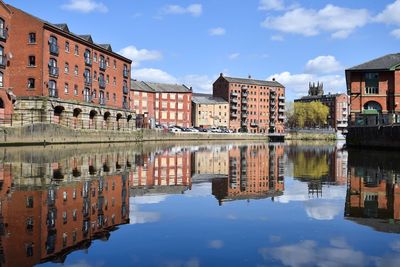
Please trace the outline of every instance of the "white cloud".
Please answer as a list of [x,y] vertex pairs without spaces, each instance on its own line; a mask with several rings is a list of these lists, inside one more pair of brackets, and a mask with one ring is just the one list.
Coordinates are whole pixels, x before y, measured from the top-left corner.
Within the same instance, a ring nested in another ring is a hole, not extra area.
[[177,5],[169,5],[164,8],[163,12],[166,14],[189,14],[196,17],[201,15],[202,13],[202,5],[200,4],[193,4],[186,7],[184,7]]
[[65,4],[61,6],[63,10],[77,11],[83,13],[98,12],[102,13],[106,13],[108,12],[108,8],[104,4],[100,2],[96,2],[92,0],[70,0],[69,3]]
[[375,17],[375,20],[378,22],[382,22],[388,24],[400,25],[400,15],[399,17],[400,11],[400,0],[397,0],[391,4],[387,5],[385,9]]
[[162,57],[162,53],[156,50],[138,49],[135,46],[131,45],[120,50],[118,53],[125,57],[126,57],[132,60],[132,66],[135,67],[139,66],[141,61],[149,61],[160,60]]
[[211,94],[212,92],[212,85],[215,80],[216,79],[213,79],[207,75],[190,74],[178,79],[180,80],[182,84],[184,84],[189,87],[193,87],[194,92],[199,93],[206,93]]
[[400,39],[400,29],[396,29],[392,31],[391,30],[391,35],[398,39]]
[[314,36],[319,34],[322,32],[326,32],[331,33],[331,38],[347,38],[356,28],[364,26],[368,22],[369,14],[366,9],[352,9],[339,7],[329,4],[324,7],[325,8],[319,10],[307,9],[300,7],[295,8],[286,12],[282,16],[268,17],[263,21],[261,25],[266,28],[272,29],[287,33],[300,34],[306,36]]
[[259,5],[259,10],[283,10],[284,8],[284,1],[282,0],[260,0]]
[[274,35],[269,38],[273,41],[284,41],[284,39],[282,35]]
[[233,60],[239,58],[240,54],[241,53],[233,53],[231,54],[227,57],[231,60]]
[[339,71],[343,71],[344,69],[334,56],[328,55],[326,56],[319,56],[315,58],[308,61],[306,65],[305,69],[307,73],[331,73]]
[[208,247],[214,249],[221,249],[224,245],[223,241],[221,240],[213,240],[208,243]]
[[166,72],[159,69],[149,68],[144,68],[140,69],[137,69],[132,71],[132,76],[133,78],[138,80],[151,82],[168,83],[177,83],[178,81],[175,77]]
[[209,30],[209,34],[212,36],[221,36],[226,34],[226,30],[225,29],[221,27],[216,27],[218,28],[213,28]]

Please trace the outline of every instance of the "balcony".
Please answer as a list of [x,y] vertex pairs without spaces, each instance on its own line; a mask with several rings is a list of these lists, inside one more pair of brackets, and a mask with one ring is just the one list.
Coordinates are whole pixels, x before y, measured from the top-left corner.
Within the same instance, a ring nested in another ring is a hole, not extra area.
[[129,78],[129,71],[126,69],[124,69],[123,72],[123,77],[125,78]]
[[238,97],[238,93],[234,92],[231,92],[231,98],[234,97]]
[[275,106],[276,104],[276,102],[274,101],[270,101],[270,106]]
[[270,126],[274,127],[275,126],[275,122],[273,121],[271,121],[270,124]]
[[129,109],[129,103],[125,101],[124,103],[123,101],[123,109]]
[[58,90],[55,88],[49,88],[49,97],[58,98]]
[[242,112],[241,115],[242,118],[247,118],[248,116],[248,112]]
[[258,127],[258,123],[256,122],[251,122],[250,125],[252,127]]
[[106,88],[106,81],[103,79],[99,79],[98,84],[99,84],[99,88],[102,89]]
[[231,103],[237,103],[238,102],[237,98],[231,98]]
[[237,105],[231,105],[231,110],[237,110],[238,109]]
[[243,91],[246,91],[248,90],[248,87],[246,86],[244,86],[241,88],[243,93]]
[[106,100],[103,96],[103,98],[99,98],[99,104],[101,105],[105,105],[106,104]]
[[123,92],[124,94],[128,94],[129,92],[129,90],[127,86],[123,86]]
[[231,117],[236,118],[238,117],[238,114],[235,112],[231,112],[230,115]]
[[279,96],[278,99],[281,100],[285,100],[285,97],[283,96]]
[[7,58],[4,54],[3,56],[0,56],[0,68],[4,68],[2,69],[6,68],[7,64]]
[[284,113],[285,111],[285,109],[279,108],[278,112],[280,113]]
[[[8,30],[4,28],[1,29],[0,30],[0,40],[2,41],[6,41],[8,37]],[[2,26],[4,27],[4,25]]]
[[247,111],[248,107],[247,109],[247,106],[243,106],[242,105],[241,110],[246,111]]
[[101,61],[100,60],[99,65],[100,70],[104,70],[102,71],[106,70],[107,66],[105,61]]
[[85,85],[89,85],[89,87],[92,83],[92,78],[90,77],[85,77],[84,80]]
[[57,56],[59,55],[59,48],[57,44],[50,44],[49,48],[50,50],[50,54]]
[[92,66],[92,59],[89,57],[85,57],[85,61],[84,59],[85,63],[85,65],[88,66]]
[[281,106],[285,106],[285,103],[283,102],[279,102],[278,105]]
[[56,78],[58,78],[59,74],[59,69],[60,68],[56,67],[49,66],[49,76]]
[[243,98],[242,97],[241,103],[243,104],[247,104],[248,103],[247,99]]
[[278,116],[279,120],[284,120],[285,118],[285,116],[284,115],[280,115]]
[[246,92],[242,92],[242,94],[241,94],[243,98],[247,98],[249,94],[248,94],[247,90]]

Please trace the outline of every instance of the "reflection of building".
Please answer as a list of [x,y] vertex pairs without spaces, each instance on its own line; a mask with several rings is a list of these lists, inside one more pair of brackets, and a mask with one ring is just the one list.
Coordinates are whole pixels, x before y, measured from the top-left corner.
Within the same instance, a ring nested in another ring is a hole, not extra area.
[[329,108],[328,122],[328,126],[341,131],[347,128],[348,122],[348,96],[345,94],[324,94],[323,89],[323,84],[318,83],[317,85],[310,83],[309,87],[309,95],[293,101],[296,102],[307,103],[316,101],[321,103],[325,105]]
[[[48,261],[63,262],[68,254],[75,250],[89,248],[92,239],[108,239],[109,232],[115,229],[117,225],[129,223],[129,210],[128,177],[127,173],[106,174],[102,175],[94,174],[87,180],[80,175],[72,179],[66,178],[61,180],[59,168],[54,171],[57,179],[51,178],[47,180],[45,176],[39,177],[25,177],[25,179],[40,180],[35,183],[21,183],[23,178],[14,180],[11,175],[15,172],[21,174],[22,164],[0,164],[0,178],[1,182],[0,201],[1,206],[0,225],[1,253],[2,266],[29,266]],[[53,164],[44,162],[43,166]],[[65,168],[65,173],[70,172]],[[35,168],[35,164],[30,167]]]
[[192,100],[192,121],[194,127],[199,127],[208,128],[215,127],[228,128],[229,124],[229,105],[227,101],[221,98],[210,95],[204,94],[194,94]]
[[254,144],[256,145],[240,146],[234,148],[229,151],[229,167],[228,178],[216,178],[212,180],[212,193],[218,200],[220,204],[225,201],[231,200],[273,197],[282,194],[284,189],[283,162],[283,146],[270,146],[263,144]]
[[211,174],[224,175],[228,175],[229,169],[229,155],[228,150],[224,149],[217,149],[213,147],[209,149],[200,149],[193,154],[192,159],[193,163],[192,164],[192,170],[194,174]]
[[361,224],[369,226],[379,231],[400,233],[400,169],[398,165],[400,157],[393,153],[374,151],[349,151],[349,170],[347,194],[346,201],[345,216],[349,219]]
[[181,151],[170,151],[166,150],[161,152],[152,153],[148,155],[136,155],[135,164],[131,173],[130,174],[130,186],[136,190],[136,193],[142,189],[148,190],[156,188],[159,192],[164,192],[161,190],[171,190],[174,188],[183,191],[191,187],[191,156],[190,151],[184,149]]
[[255,80],[250,78],[248,79],[225,77],[221,73],[220,77],[213,83],[213,96],[222,98],[229,102],[230,110],[229,128],[238,131],[257,133],[284,133],[285,106],[285,90],[284,86],[274,80],[270,81]]

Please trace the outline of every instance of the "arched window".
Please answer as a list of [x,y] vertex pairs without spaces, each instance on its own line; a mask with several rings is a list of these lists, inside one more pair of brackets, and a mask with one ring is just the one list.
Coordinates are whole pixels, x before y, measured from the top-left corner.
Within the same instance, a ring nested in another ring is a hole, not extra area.
[[84,73],[85,81],[86,84],[90,84],[92,83],[90,70],[89,69],[85,69]]
[[4,68],[6,65],[6,58],[4,54],[4,47],[0,45],[0,66]]
[[49,43],[50,49],[50,53],[54,55],[58,55],[59,51],[58,45],[57,43],[57,39],[54,35],[50,36]]
[[69,72],[69,63],[65,63],[64,71],[67,75]]
[[89,88],[85,88],[84,91],[84,101],[88,102],[92,102],[91,101],[90,89]]
[[53,58],[50,58],[49,63],[49,75],[53,77],[58,77],[58,73],[57,60]]
[[380,112],[382,111],[382,107],[378,102],[372,101],[370,101],[364,104],[364,110]]
[[0,87],[4,87],[3,80],[3,74],[4,76],[3,72],[0,72]]
[[5,107],[4,103],[1,97],[0,100],[0,109],[4,109]]
[[7,39],[7,30],[5,26],[5,22],[1,17],[0,19],[0,38],[3,39]]
[[56,97],[58,96],[57,89],[57,84],[55,80],[49,80],[48,84],[49,94],[50,97]]
[[34,89],[35,87],[35,79],[33,78],[28,78],[28,84],[27,85],[28,89]]

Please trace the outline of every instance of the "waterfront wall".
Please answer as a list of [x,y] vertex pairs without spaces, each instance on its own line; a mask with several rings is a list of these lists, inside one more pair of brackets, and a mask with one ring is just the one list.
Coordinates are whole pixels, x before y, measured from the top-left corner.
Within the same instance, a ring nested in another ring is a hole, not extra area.
[[252,134],[231,134],[209,133],[171,133],[160,130],[155,130],[145,129],[129,131],[88,130],[78,129],[72,129],[61,125],[51,124],[43,124],[39,123],[21,127],[0,127],[0,145],[13,145],[46,144],[105,143],[130,142],[155,141],[174,141],[183,140],[187,141],[214,140],[267,140],[266,135]]
[[346,142],[348,146],[368,147],[397,149],[400,148],[400,125],[388,125],[386,126],[356,126],[348,128],[348,133],[346,138]]
[[290,131],[287,131],[285,138],[285,140],[338,140],[337,135],[335,131],[314,130],[294,130]]

